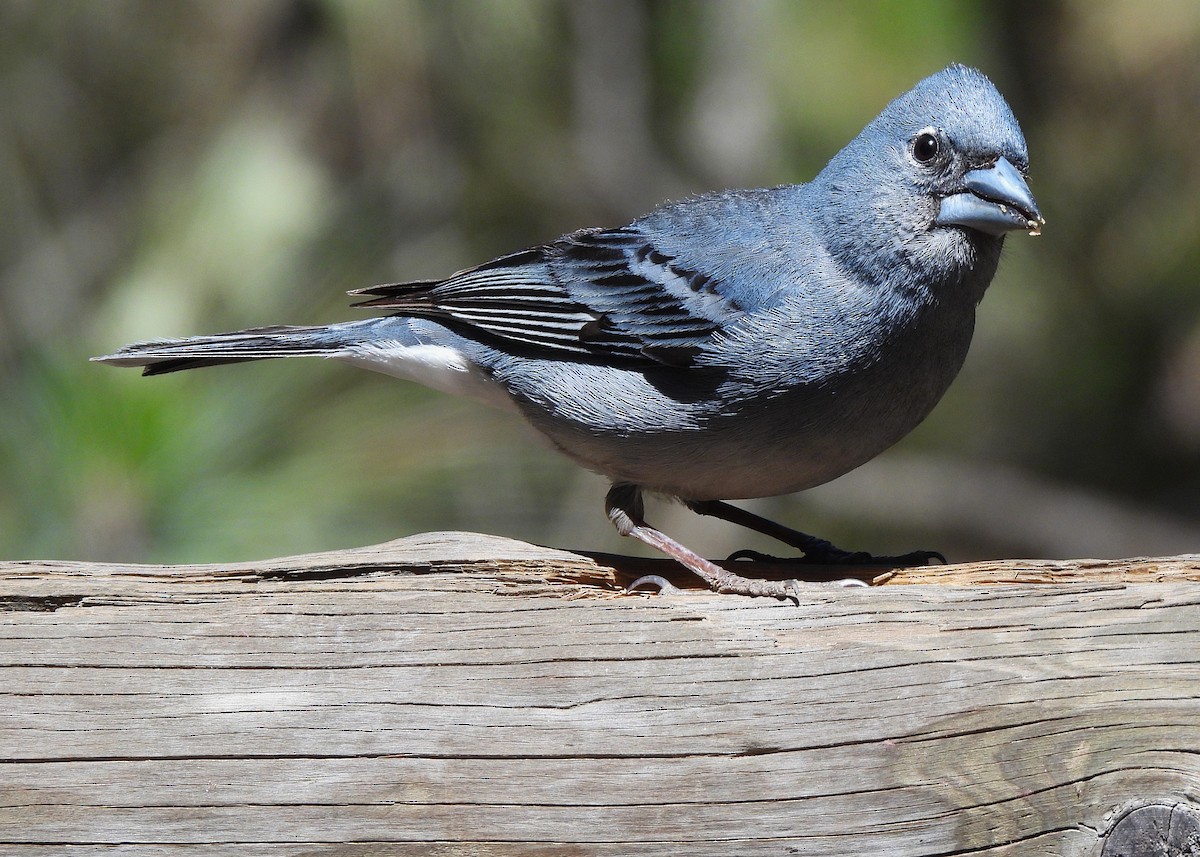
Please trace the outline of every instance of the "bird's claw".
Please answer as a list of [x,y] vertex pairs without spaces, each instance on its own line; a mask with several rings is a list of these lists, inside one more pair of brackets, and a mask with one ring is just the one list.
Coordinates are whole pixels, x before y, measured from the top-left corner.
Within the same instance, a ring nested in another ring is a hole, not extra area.
[[937,564],[948,565],[949,563],[945,555],[938,551],[917,551],[912,553],[923,555],[923,561],[915,564],[918,565],[930,565],[932,560],[936,560]]
[[632,593],[644,586],[653,586],[657,587],[656,595],[675,594],[682,591],[663,576],[651,574],[642,576],[633,581],[627,588],[627,591]]
[[782,582],[783,595],[781,596],[781,600],[791,600],[795,607],[800,607],[800,581],[796,579],[789,579]]
[[858,578],[845,578],[828,582],[832,585],[841,588],[869,588],[871,584]]

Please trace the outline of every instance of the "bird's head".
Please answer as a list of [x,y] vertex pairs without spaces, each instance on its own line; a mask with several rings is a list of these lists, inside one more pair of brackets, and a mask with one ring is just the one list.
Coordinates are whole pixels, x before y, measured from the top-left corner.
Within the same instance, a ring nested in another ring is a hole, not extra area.
[[832,161],[816,181],[828,189],[839,237],[854,245],[854,254],[898,254],[918,266],[942,265],[960,270],[994,267],[1003,236],[1012,230],[1038,233],[1044,221],[1026,181],[1028,153],[1023,134],[1009,106],[988,78],[975,69],[955,64],[927,78],[893,101]]
[[912,186],[938,202],[933,226],[970,228],[994,236],[1021,229],[1036,234],[1044,223],[1025,178],[1028,168],[1028,153],[1023,134],[1009,106],[991,82],[977,70],[956,64],[926,79],[891,104],[877,120],[883,135],[891,137],[891,146],[903,146],[903,171]]

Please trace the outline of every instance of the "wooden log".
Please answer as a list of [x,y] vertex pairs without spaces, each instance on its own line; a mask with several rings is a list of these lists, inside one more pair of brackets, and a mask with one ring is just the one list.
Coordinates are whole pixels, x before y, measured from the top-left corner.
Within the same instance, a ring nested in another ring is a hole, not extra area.
[[670,562],[571,553],[467,534],[431,534],[358,550],[219,566],[159,567],[57,562],[0,563],[0,707],[0,854],[262,855],[985,855],[1198,854],[1200,846],[1200,557],[1104,562],[1009,562],[872,574],[887,585],[851,589],[806,583],[801,605],[686,591],[662,595],[624,594],[620,588],[637,574],[670,572]]

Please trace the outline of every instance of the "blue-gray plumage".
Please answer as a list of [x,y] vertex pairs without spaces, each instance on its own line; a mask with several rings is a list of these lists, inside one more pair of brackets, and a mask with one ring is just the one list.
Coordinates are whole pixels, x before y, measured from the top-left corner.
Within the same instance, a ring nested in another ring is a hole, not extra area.
[[[614,481],[607,508],[617,528],[670,553],[721,591],[788,595],[788,584],[742,578],[708,562],[641,521],[641,489],[677,496],[695,510],[760,529],[803,549],[814,562],[870,559],[772,524],[719,501],[796,492],[834,479],[877,455],[913,429],[937,403],[962,365],[973,333],[975,310],[995,271],[1007,231],[1038,231],[1043,221],[1024,178],[1028,164],[1026,144],[1009,106],[983,73],[951,65],[893,101],[808,184],[708,194],[662,207],[620,229],[587,229],[437,280],[379,286],[354,292],[393,315],[320,327],[276,327],[131,345],[98,361],[144,367],[146,375],[243,360],[304,355],[326,356],[516,410],[567,455]],[[898,560],[924,562],[935,554],[918,552]]]

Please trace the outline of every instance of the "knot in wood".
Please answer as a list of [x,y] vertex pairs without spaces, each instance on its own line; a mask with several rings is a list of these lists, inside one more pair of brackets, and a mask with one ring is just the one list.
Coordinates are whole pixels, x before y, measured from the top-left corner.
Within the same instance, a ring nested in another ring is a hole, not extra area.
[[1115,821],[1110,829],[1100,857],[1200,857],[1200,808],[1176,801],[1164,801],[1143,804],[1124,811]]

